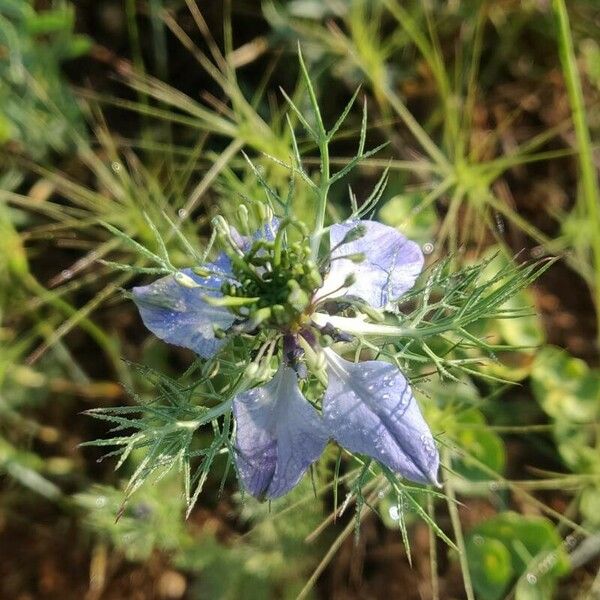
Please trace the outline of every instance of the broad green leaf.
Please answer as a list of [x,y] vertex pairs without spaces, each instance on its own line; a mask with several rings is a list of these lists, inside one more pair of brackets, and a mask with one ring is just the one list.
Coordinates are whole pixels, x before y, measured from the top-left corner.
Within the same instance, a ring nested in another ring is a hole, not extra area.
[[505,545],[497,539],[482,536],[477,534],[469,537],[466,543],[466,549],[469,562],[469,568],[475,589],[482,600],[500,600],[504,595],[513,577],[513,568],[510,554]]
[[[476,409],[470,409],[459,414],[455,425],[456,431],[453,435],[456,442],[466,453],[496,472],[503,473],[506,461],[505,445],[499,435],[487,428],[483,415]],[[469,481],[488,480],[490,475],[483,471],[467,456],[463,459],[457,460],[454,465],[455,470]]]
[[600,527],[600,485],[590,485],[581,492],[579,508],[586,521],[597,528]]
[[554,424],[553,433],[558,446],[559,452],[566,465],[573,471],[577,473],[584,473],[588,474],[597,473],[600,469],[600,464],[598,458],[598,450],[596,447],[596,427],[577,424],[558,418]]
[[548,346],[543,348],[536,357],[532,372],[532,388],[536,398],[544,410],[553,418],[578,423],[589,423],[598,417],[600,404],[600,371],[589,369],[585,362],[579,359],[571,357],[567,352],[558,348]]
[[[481,569],[482,555],[486,551],[495,558],[489,558],[490,563],[496,561],[503,574],[510,572],[503,561],[508,556],[511,568],[511,578],[519,577],[516,597],[520,600],[540,600],[550,598],[557,577],[568,572],[569,568],[568,558],[560,537],[550,521],[541,517],[526,517],[514,512],[505,512],[483,522],[471,530],[467,539],[467,549],[474,585],[481,598],[485,600],[494,600],[501,597],[504,588],[497,591],[503,578],[499,574]],[[504,547],[505,555],[499,547]],[[496,543],[491,545],[490,540]]]

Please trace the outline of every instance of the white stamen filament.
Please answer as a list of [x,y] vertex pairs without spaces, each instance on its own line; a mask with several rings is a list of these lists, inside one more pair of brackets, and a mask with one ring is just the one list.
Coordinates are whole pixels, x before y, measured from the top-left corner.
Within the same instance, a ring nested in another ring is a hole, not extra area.
[[366,322],[363,318],[334,316],[322,313],[313,313],[312,320],[318,327],[323,327],[329,324],[340,331],[351,334],[358,335],[371,335],[396,337],[414,334],[414,329],[382,324]]

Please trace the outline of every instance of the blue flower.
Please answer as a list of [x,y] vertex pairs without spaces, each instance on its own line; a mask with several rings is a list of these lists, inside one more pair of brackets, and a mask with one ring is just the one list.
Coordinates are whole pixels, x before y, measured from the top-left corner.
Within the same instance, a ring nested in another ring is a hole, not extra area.
[[[278,274],[268,266],[254,271],[272,287],[253,287],[271,295],[279,308],[275,311],[258,303],[268,331],[273,330],[273,340],[282,341],[282,354],[278,370],[267,384],[238,393],[232,401],[236,424],[235,441],[237,469],[245,488],[258,498],[277,498],[292,489],[323,451],[330,438],[349,451],[367,456],[412,481],[437,484],[439,456],[435,443],[406,379],[395,365],[384,361],[372,360],[355,363],[347,361],[330,348],[320,348],[318,334],[346,319],[317,311],[324,303],[366,305],[372,309],[386,310],[413,286],[423,266],[423,256],[417,244],[408,240],[395,229],[373,221],[363,220],[332,225],[330,229],[330,252],[326,266],[317,278],[297,260],[288,260],[286,275],[297,274],[303,284],[286,286],[276,282]],[[250,239],[231,232],[235,252],[223,253],[200,274],[190,270],[163,278],[147,286],[133,289],[134,297],[146,326],[161,339],[191,349],[206,359],[215,354],[225,341],[214,333],[233,331],[244,319],[245,311],[233,313],[223,292],[241,278],[237,252],[242,262],[256,239],[276,243],[283,226],[275,218]],[[297,357],[304,349],[321,358],[327,381],[319,411],[301,394]],[[253,327],[261,323],[254,317],[247,316]],[[301,302],[303,290],[309,290],[310,297]],[[253,250],[253,256],[264,250]]]

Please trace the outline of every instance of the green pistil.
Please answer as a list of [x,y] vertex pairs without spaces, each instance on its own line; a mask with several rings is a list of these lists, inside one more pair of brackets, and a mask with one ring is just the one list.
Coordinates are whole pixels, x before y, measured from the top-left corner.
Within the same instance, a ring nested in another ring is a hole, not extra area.
[[208,303],[226,307],[239,318],[245,320],[249,326],[285,330],[297,325],[308,307],[316,289],[321,286],[322,280],[316,264],[311,258],[310,245],[303,240],[287,245],[285,231],[289,226],[297,227],[296,222],[285,220],[281,225],[274,241],[256,240],[247,252],[243,255],[225,242],[225,251],[232,260],[232,268],[236,281],[224,283],[221,289],[223,298],[205,298]]

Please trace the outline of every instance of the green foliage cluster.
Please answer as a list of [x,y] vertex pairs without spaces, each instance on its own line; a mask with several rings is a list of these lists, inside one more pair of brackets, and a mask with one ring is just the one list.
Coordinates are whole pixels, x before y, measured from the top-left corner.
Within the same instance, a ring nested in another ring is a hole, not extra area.
[[62,152],[72,146],[72,133],[70,129],[74,127],[80,134],[84,132],[83,121],[76,99],[71,91],[61,70],[62,62],[85,55],[90,50],[91,42],[86,36],[74,34],[75,14],[74,8],[67,4],[40,13],[35,10],[33,0],[1,0],[0,5],[0,42],[3,56],[0,62],[0,145],[11,142],[28,155],[40,160],[50,150]]

